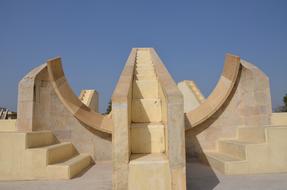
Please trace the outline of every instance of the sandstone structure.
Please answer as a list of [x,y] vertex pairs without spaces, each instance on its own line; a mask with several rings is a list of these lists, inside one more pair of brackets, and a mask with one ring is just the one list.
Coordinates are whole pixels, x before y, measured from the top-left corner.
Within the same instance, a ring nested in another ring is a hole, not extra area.
[[[283,172],[287,172],[287,161],[284,159],[287,155],[287,151],[283,151],[287,146],[287,128],[283,118],[286,118],[287,114],[272,114],[269,81],[268,77],[260,70],[255,66],[237,56],[227,54],[223,71],[216,87],[206,100],[202,102],[195,108],[185,113],[186,121],[186,147],[188,158],[196,157],[206,162],[212,166],[226,174],[247,174],[260,173]],[[181,89],[186,98],[186,102],[194,101],[197,96],[193,90],[188,91],[195,96],[191,96]]]
[[113,135],[113,189],[146,190],[151,189],[180,190],[186,188],[185,163],[184,119],[183,114],[183,98],[175,83],[154,50],[148,48],[132,49],[132,51],[112,96],[112,117],[114,122]]
[[192,111],[205,101],[205,98],[199,89],[194,81],[185,80],[180,82],[179,82],[177,86],[178,86],[179,90],[182,92],[184,100],[184,112],[186,113]]
[[60,58],[51,59],[29,72],[19,83],[17,120],[0,120],[0,180],[69,179],[86,170],[96,162],[110,160],[113,165],[113,190],[186,190],[186,160],[197,158],[208,164],[213,168],[227,175],[262,173],[287,172],[287,113],[272,113],[269,79],[260,69],[237,56],[227,54],[222,75],[212,93],[206,99],[194,81],[186,80],[176,84],[153,48],[133,48],[128,58],[112,96],[112,112],[107,115],[98,112],[98,93],[94,90],[82,90],[79,98],[72,90],[65,76]]
[[[96,103],[92,105],[87,105],[79,99],[84,95],[79,98],[74,94],[65,77],[60,58],[56,58],[46,61],[48,62],[34,69],[23,78],[19,84],[17,128],[21,131],[34,131],[51,130],[61,142],[72,142],[81,153],[88,153],[96,160],[111,160],[112,151],[111,146],[112,121],[110,115],[104,116],[97,112]],[[96,93],[91,93],[89,98],[86,92],[86,99],[95,99],[95,100],[89,102],[97,102]],[[87,106],[92,106],[91,108]]]

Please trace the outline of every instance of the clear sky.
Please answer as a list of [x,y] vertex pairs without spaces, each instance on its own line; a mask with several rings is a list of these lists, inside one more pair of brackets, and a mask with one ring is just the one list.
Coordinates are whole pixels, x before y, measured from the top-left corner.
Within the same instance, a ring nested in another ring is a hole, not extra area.
[[281,104],[282,98],[287,91],[287,0],[233,0],[187,1],[125,0],[115,1],[101,0],[88,1],[56,0],[42,1],[0,0],[0,105],[16,111],[17,105],[17,86],[22,77],[33,68],[43,63],[49,58],[61,55],[66,75],[75,92],[79,93],[81,89],[96,89],[100,95],[100,110],[104,112],[123,67],[132,47],[154,47],[177,82],[185,79],[194,80],[207,97],[218,81],[223,65],[225,53],[230,52],[237,55],[255,64],[270,77],[273,108]]

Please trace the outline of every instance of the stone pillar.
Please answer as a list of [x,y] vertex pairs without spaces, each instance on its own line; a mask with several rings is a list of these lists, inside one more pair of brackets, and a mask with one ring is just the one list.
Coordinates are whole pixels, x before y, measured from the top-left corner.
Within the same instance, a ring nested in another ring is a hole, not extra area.
[[163,110],[167,115],[164,121],[167,127],[166,132],[167,152],[166,152],[169,162],[171,176],[172,190],[186,190],[186,167],[185,144],[185,137],[184,116],[183,97],[175,82],[172,78],[168,71],[157,54],[154,49],[151,48],[150,50],[152,58],[156,73],[162,89],[162,93],[165,98],[165,102],[166,106]]
[[113,101],[112,106],[112,116],[114,125],[113,130],[112,142],[113,152],[112,154],[113,158],[113,178],[112,176],[113,184],[113,190],[127,190],[128,188],[128,179],[130,150],[129,137],[130,118],[129,115],[128,104],[123,102],[117,102]]
[[46,64],[44,64],[37,67],[30,72],[19,82],[18,89],[18,95],[17,120],[16,124],[17,130],[22,131],[32,131],[36,129],[37,127],[37,117],[36,108],[40,101],[40,91],[43,83],[47,82],[49,80],[48,77],[47,68]]

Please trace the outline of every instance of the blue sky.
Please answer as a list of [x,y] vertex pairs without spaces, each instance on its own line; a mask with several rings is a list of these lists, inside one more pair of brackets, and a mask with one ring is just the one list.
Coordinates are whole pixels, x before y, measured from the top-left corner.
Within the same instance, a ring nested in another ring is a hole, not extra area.
[[273,107],[280,105],[283,97],[287,92],[287,1],[283,0],[247,0],[235,1],[231,0],[221,1],[156,1],[148,0],[142,1],[132,0],[112,1],[104,0],[86,1],[58,0],[40,1],[0,0],[0,105],[16,111],[17,105],[17,86],[22,77],[33,68],[43,63],[49,58],[61,56],[68,79],[75,92],[79,93],[81,89],[96,89],[100,95],[100,110],[104,112],[123,67],[132,47],[154,47],[177,82],[186,79],[194,80],[207,97],[216,84],[222,70],[225,53],[229,52],[237,55],[255,64],[270,77]]

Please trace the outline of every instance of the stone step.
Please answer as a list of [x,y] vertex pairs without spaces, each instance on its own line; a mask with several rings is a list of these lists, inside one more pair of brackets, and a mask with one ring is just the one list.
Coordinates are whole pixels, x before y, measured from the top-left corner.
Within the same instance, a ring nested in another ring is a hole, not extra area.
[[135,80],[157,80],[156,74],[154,73],[149,73],[144,75],[142,74],[136,74],[135,76]]
[[65,161],[74,156],[78,154],[78,152],[75,148],[73,144],[69,142],[63,142],[65,143],[61,143],[54,145],[48,146],[47,149],[47,163],[50,164],[57,163]]
[[152,69],[150,68],[154,69],[154,67],[152,63],[153,62],[140,62],[136,64],[135,69],[140,69],[149,68]]
[[46,164],[46,165],[58,163],[63,162],[77,155],[78,153],[73,144],[69,142],[65,142],[61,143],[48,146],[38,148],[34,148],[26,149],[37,153],[37,155],[42,157],[42,160],[45,160]]
[[147,49],[141,49],[137,50],[137,55],[144,55],[142,54],[147,55],[145,54],[149,55],[149,50]]
[[143,66],[153,66],[152,60],[150,59],[137,59],[136,64],[136,66],[140,66],[138,67]]
[[138,63],[143,64],[148,63],[152,64],[152,59],[148,56],[141,56],[139,57],[138,55],[135,61],[136,61],[136,64],[140,64]]
[[146,63],[142,64],[136,64],[136,67],[134,68],[139,69],[154,69],[154,67],[152,63]]
[[157,98],[148,98],[144,99],[133,99],[132,102],[132,122],[138,122],[142,123],[153,122],[160,122],[162,121],[161,104],[161,100]]
[[255,142],[260,143],[265,142],[265,127],[239,127],[238,130],[238,139],[244,141]]
[[155,71],[153,70],[135,70],[135,74],[138,75],[155,75]]
[[147,52],[143,53],[137,53],[136,57],[139,58],[150,58],[151,57],[149,53],[150,52]]
[[221,153],[230,155],[231,157],[235,157],[239,159],[247,159],[248,152],[253,151],[257,151],[262,145],[264,146],[267,144],[264,142],[260,142],[262,143],[251,141],[236,140],[238,139],[234,140],[222,140],[218,141],[218,151]]
[[86,154],[79,154],[64,162],[46,166],[48,167],[49,175],[53,176],[60,176],[55,178],[57,178],[61,177],[65,179],[70,179],[81,173],[83,171],[89,167],[94,163],[90,155]]
[[58,141],[54,135],[51,131],[37,131],[35,132],[27,132],[26,135],[26,148],[33,148],[45,146],[52,145],[58,143]]
[[131,152],[134,153],[144,153],[142,154],[151,153],[164,153],[165,151],[165,129],[163,124],[161,123],[132,123],[131,126],[130,130],[131,146]]
[[140,67],[136,67],[135,70],[136,71],[138,72],[136,73],[147,72],[155,72],[154,67],[148,66],[144,66]]
[[149,52],[138,52],[136,56],[138,58],[150,58],[150,56]]
[[147,50],[141,49],[137,51],[137,55],[147,55],[145,54],[149,55],[149,50],[145,49]]
[[159,89],[158,81],[156,80],[134,80],[133,85],[133,98],[139,99],[144,98],[158,98],[158,87]]
[[131,154],[129,165],[128,188],[128,190],[149,190],[153,189],[162,190],[171,190],[171,177],[168,159],[164,154],[157,153],[155,154]]
[[246,144],[247,142],[235,140],[222,140],[218,141],[218,151],[221,153],[226,154],[239,159],[246,159]]
[[142,74],[151,72],[155,73],[155,72],[154,68],[136,68],[135,71],[135,73],[139,74],[144,73]]
[[233,175],[246,174],[248,171],[248,162],[245,160],[240,159],[233,157],[232,156],[217,152],[205,152],[205,154],[210,166],[215,169],[226,175]]

